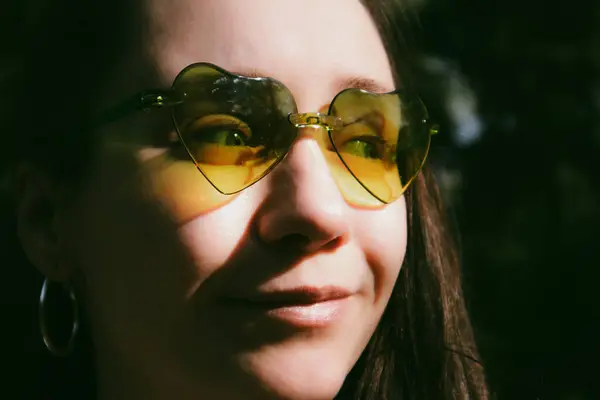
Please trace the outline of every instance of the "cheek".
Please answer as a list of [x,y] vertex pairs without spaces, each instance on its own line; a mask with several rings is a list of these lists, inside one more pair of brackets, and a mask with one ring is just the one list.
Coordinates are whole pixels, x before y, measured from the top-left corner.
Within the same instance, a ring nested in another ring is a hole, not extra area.
[[176,226],[160,205],[150,198],[145,198],[140,191],[129,190],[117,192],[100,185],[85,194],[81,207],[74,220],[72,232],[76,255],[84,280],[84,288],[94,315],[111,320],[103,322],[107,326],[115,323],[114,319],[126,318],[126,313],[135,313],[143,318],[149,317],[151,310],[173,309],[183,301],[183,294],[188,286],[197,279],[188,251],[179,236]]
[[244,193],[217,210],[197,217],[181,225],[177,210],[172,209],[155,194],[151,182],[140,178],[127,163],[113,157],[96,170],[81,193],[68,219],[65,242],[69,244],[70,257],[81,278],[80,284],[92,322],[100,331],[102,337],[119,337],[127,330],[133,336],[152,325],[154,331],[148,336],[167,335],[157,325],[174,327],[188,318],[190,296],[200,284],[228,259],[246,230],[250,212],[249,201]]
[[251,202],[243,192],[229,203],[212,212],[201,215],[181,224],[176,211],[158,199],[147,195],[152,192],[132,190],[117,193],[98,184],[92,191],[88,192],[82,200],[82,205],[73,219],[70,242],[75,244],[74,252],[85,279],[86,290],[96,303],[102,303],[102,307],[114,305],[117,310],[123,304],[141,310],[182,308],[201,283],[209,277],[232,256],[246,232],[251,213]]
[[182,225],[179,230],[179,235],[193,261],[198,278],[187,294],[190,298],[201,284],[210,277],[233,257],[241,246],[243,241],[247,239],[249,224],[255,207],[253,207],[254,201],[251,197],[251,191],[247,190],[236,196],[231,202],[215,211],[195,218]]
[[407,239],[407,222],[405,202],[403,197],[382,209],[373,211],[359,210],[355,216],[356,226],[356,237],[362,248],[369,265],[373,282],[374,302],[386,304],[395,284],[406,253]]

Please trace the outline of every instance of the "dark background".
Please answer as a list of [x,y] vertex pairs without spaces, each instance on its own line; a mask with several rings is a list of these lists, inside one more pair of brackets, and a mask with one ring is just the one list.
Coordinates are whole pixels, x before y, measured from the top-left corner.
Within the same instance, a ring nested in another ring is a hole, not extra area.
[[442,122],[442,134],[435,137],[433,157],[447,200],[451,203],[462,238],[462,249],[468,302],[492,390],[499,399],[581,400],[600,399],[598,362],[600,354],[600,211],[600,0],[578,0],[563,2],[532,0],[428,0],[421,15],[423,48],[428,56],[425,66],[430,76],[423,91],[434,118]]
[[[577,400],[600,399],[598,369],[600,326],[600,303],[596,298],[600,290],[600,222],[599,201],[600,183],[600,0],[573,0],[566,2],[534,0],[428,0],[421,12],[421,45],[428,57],[423,63],[425,76],[421,90],[433,118],[442,124],[441,134],[435,137],[432,159],[461,234],[468,304],[493,393],[501,400]],[[37,287],[30,293],[17,293],[30,299],[30,312],[25,314],[10,276],[1,282],[2,312],[3,347],[14,348],[14,339],[27,334],[36,336],[28,339],[42,347],[35,328]],[[11,10],[1,7],[0,45],[5,49],[16,46],[17,19],[6,18]],[[32,368],[3,357],[3,379]],[[32,390],[26,383],[14,382],[22,394]],[[14,267],[4,256],[0,261],[2,268]]]

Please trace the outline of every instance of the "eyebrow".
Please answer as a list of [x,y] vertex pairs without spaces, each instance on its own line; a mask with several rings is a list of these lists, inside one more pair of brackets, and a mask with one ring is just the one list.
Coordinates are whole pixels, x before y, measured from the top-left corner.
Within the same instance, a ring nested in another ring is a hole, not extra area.
[[253,69],[249,70],[243,71],[228,71],[232,74],[250,78],[269,78],[269,74],[264,74],[257,70]]
[[378,93],[386,93],[391,92],[395,90],[394,88],[383,84],[373,79],[355,76],[342,80],[336,89],[340,91],[351,88],[357,89],[361,89],[369,92]]
[[[386,85],[373,79],[357,76],[351,76],[351,77],[339,80],[335,87],[336,93],[350,88],[359,89],[374,93],[389,93],[396,89],[392,86]],[[253,78],[269,78],[269,74],[264,74],[257,70],[253,69],[245,71],[231,71],[232,74]]]

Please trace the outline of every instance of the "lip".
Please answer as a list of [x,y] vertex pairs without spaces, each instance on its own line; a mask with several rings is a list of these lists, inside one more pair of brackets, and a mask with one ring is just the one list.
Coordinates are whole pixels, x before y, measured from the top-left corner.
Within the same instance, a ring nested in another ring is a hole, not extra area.
[[230,310],[265,318],[299,328],[316,328],[329,326],[341,318],[353,293],[343,288],[331,286],[318,288],[305,286],[281,291],[258,292],[240,297],[229,297],[224,299],[223,304]]

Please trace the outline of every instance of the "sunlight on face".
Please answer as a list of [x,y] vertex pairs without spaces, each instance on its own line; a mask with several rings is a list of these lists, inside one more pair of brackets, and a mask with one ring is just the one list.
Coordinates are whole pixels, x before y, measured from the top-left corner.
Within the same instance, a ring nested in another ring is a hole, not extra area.
[[[335,395],[369,340],[385,308],[404,258],[406,243],[406,217],[404,199],[375,209],[360,209],[346,203],[318,142],[308,135],[296,141],[283,161],[267,177],[235,196],[220,195],[187,159],[158,168],[164,153],[138,152],[141,172],[132,173],[136,164],[126,154],[106,149],[73,226],[86,284],[85,289],[99,356],[100,373],[127,384],[131,393],[166,390],[187,399],[193,392],[204,398],[258,398],[268,391],[280,398],[325,399]],[[230,71],[256,73],[278,79],[292,92],[300,112],[315,112],[330,102],[340,90],[340,83],[354,77],[374,80],[393,90],[394,82],[383,44],[365,8],[356,0],[302,1],[278,0],[191,0],[175,2],[148,1],[151,34],[147,42],[162,81],[156,85],[169,85],[182,68],[196,62],[210,62]],[[280,291],[289,293],[285,299],[294,307],[248,306],[257,296]],[[200,197],[208,206],[201,210],[189,211]],[[140,375],[135,379],[118,379],[119,374]],[[164,172],[158,180],[152,173],[155,167]],[[312,306],[299,307],[298,302],[317,302]],[[322,299],[335,297],[339,300],[319,304]]]

